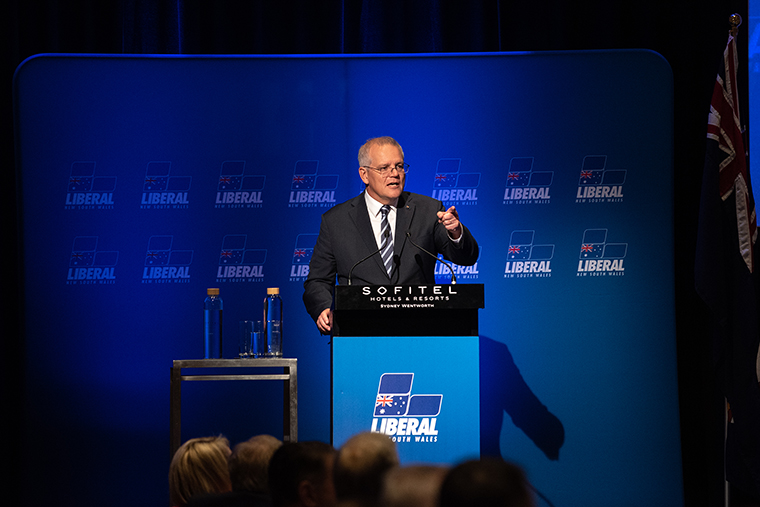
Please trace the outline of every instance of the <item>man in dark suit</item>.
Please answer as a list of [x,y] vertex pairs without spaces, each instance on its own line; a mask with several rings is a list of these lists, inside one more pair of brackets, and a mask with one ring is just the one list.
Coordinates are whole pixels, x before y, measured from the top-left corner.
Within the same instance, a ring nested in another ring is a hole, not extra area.
[[455,206],[445,209],[441,202],[429,197],[404,191],[405,178],[407,169],[402,148],[392,137],[380,137],[368,140],[359,151],[359,174],[366,187],[362,194],[334,207],[323,215],[319,234],[310,263],[309,274],[305,282],[303,299],[307,310],[322,333],[329,333],[332,327],[332,290],[337,276],[338,284],[375,285],[434,284],[435,256],[440,253],[448,260],[458,265],[474,265],[479,255],[478,244],[467,228],[461,224]]

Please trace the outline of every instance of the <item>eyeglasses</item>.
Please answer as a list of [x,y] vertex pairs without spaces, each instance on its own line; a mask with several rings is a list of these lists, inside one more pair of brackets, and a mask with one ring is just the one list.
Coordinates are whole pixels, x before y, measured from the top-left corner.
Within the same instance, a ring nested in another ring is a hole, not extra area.
[[394,169],[400,174],[409,173],[409,164],[405,163],[399,163],[393,166],[389,165],[380,167],[362,166],[362,167],[374,170],[381,176],[387,176]]

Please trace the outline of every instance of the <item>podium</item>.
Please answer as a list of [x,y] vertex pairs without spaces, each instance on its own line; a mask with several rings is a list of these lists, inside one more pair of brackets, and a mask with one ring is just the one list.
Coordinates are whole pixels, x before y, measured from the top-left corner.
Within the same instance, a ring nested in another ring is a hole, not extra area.
[[424,463],[451,464],[480,455],[478,310],[484,307],[484,286],[480,284],[451,285],[335,286],[331,348],[331,434],[333,445],[339,447],[351,436],[364,430],[385,433],[396,442],[402,463]]

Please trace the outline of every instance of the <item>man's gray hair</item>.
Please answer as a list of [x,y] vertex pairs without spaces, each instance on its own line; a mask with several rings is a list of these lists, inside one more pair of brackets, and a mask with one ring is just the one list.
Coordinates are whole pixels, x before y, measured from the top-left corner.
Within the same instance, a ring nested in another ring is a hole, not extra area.
[[381,146],[390,145],[397,147],[401,153],[403,159],[404,155],[403,150],[399,143],[393,138],[389,136],[382,136],[369,139],[360,147],[358,154],[358,160],[361,167],[366,167],[371,165],[372,163],[369,153],[370,148],[375,145]]

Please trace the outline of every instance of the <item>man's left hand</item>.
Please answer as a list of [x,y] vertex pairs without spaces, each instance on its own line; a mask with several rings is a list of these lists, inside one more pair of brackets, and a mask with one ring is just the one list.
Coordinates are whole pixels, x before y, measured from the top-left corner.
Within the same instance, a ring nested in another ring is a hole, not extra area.
[[462,234],[462,228],[456,208],[452,205],[447,211],[439,211],[437,214],[438,218],[438,222],[442,224],[447,229],[449,236],[456,241]]

